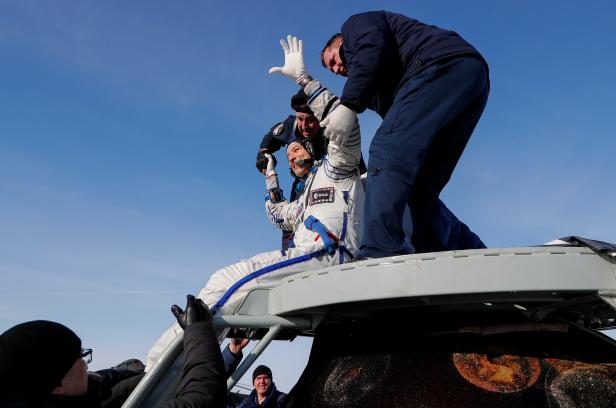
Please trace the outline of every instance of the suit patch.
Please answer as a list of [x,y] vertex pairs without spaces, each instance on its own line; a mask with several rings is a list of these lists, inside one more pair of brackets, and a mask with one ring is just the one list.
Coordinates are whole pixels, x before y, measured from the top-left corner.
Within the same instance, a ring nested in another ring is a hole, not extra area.
[[275,135],[280,135],[281,133],[284,128],[284,123],[285,122],[281,123],[274,128],[272,132],[274,136]]
[[295,217],[299,220],[303,211],[303,204],[301,204],[297,207]]
[[335,198],[335,187],[327,187],[323,188],[315,189],[310,191],[309,201],[309,205],[324,203],[333,203]]

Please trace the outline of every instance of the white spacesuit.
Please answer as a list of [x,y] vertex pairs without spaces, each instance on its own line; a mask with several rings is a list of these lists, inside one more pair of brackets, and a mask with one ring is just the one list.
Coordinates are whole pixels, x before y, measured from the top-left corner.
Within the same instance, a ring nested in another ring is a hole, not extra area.
[[[305,181],[304,189],[296,201],[290,203],[284,199],[276,202],[277,178],[273,167],[267,171],[266,184],[268,188],[265,206],[270,221],[279,228],[294,231],[294,247],[284,252],[280,250],[262,253],[221,269],[214,273],[198,295],[213,311],[229,314],[235,311],[247,293],[255,288],[276,286],[284,278],[294,273],[321,268],[350,261],[358,249],[361,232],[361,219],[363,207],[364,192],[359,173],[359,166],[361,158],[361,144],[359,128],[357,123],[354,131],[348,137],[329,141],[326,156],[311,167]],[[305,90],[311,90],[310,107],[319,119],[324,116],[324,110],[334,110],[340,102],[316,80],[307,85]],[[150,369],[158,359],[166,347],[181,329],[176,324],[165,332],[148,353],[146,368]],[[332,247],[326,248],[322,235],[328,235],[336,244]],[[315,225],[325,226],[326,231],[320,230]],[[289,149],[295,144],[290,142]]]

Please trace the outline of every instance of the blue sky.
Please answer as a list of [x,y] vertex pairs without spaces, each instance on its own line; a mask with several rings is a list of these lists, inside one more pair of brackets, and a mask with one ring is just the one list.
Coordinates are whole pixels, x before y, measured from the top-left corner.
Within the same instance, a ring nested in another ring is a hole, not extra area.
[[[132,356],[144,358],[148,348],[173,319],[167,309],[173,303],[183,304],[186,292],[197,292],[216,268],[279,246],[279,233],[268,224],[262,206],[263,179],[253,167],[259,139],[273,124],[290,114],[289,97],[297,90],[285,77],[267,75],[268,68],[283,63],[278,39],[290,33],[304,39],[307,69],[338,94],[344,82],[322,69],[317,57],[323,43],[353,13],[379,8],[395,11],[458,32],[480,50],[490,65],[492,90],[487,108],[442,198],[491,247],[524,246],[574,234],[616,243],[615,136],[616,9],[612,1],[432,1],[276,2],[59,1],[1,0],[0,5],[0,303],[0,330],[37,317],[59,321],[73,328],[95,352],[93,369],[103,368]],[[283,345],[263,359],[273,367],[278,386],[288,391],[303,363],[275,355],[306,353],[307,341]],[[364,156],[380,120],[370,112],[361,115]]]

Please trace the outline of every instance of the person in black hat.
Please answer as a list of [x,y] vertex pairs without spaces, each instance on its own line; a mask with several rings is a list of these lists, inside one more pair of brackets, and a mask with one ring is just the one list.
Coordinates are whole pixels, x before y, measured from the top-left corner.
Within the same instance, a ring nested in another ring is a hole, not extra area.
[[326,154],[327,141],[323,136],[323,132],[318,120],[308,105],[308,98],[302,89],[291,97],[291,107],[295,111],[295,115],[289,115],[285,120],[274,125],[270,130],[263,138],[261,142],[257,157],[256,167],[262,174],[267,166],[267,160],[264,154],[268,153],[272,154],[292,141],[298,139],[310,139],[315,148],[315,156],[317,160],[322,158]]
[[[308,98],[302,89],[291,97],[291,107],[296,112],[295,115],[289,115],[285,120],[274,125],[266,135],[262,139],[259,150],[257,154],[256,164],[257,170],[263,173],[266,171],[268,161],[265,154],[272,154],[284,146],[295,140],[304,141],[309,141],[312,148],[312,152],[315,160],[319,160],[325,155],[327,148],[327,140],[323,136],[323,130],[320,125],[318,120],[308,105]],[[303,183],[292,174],[294,181],[289,194],[290,201],[294,201],[300,194]],[[292,231],[282,230],[282,249],[285,250],[294,246],[293,241],[293,235]]]
[[287,394],[277,390],[274,383],[271,369],[264,365],[259,365],[253,372],[252,377],[254,389],[249,395],[237,408],[251,408],[262,407],[275,408],[283,406],[287,396]]
[[53,401],[62,398],[82,406],[95,406],[87,399],[88,383],[87,364],[91,359],[91,349],[85,350],[81,349],[81,340],[75,333],[61,323],[39,320],[20,324],[4,332],[0,337],[0,401],[22,401],[26,400],[34,406],[43,406],[43,400],[50,406],[56,406]]
[[[40,408],[73,407],[85,408],[107,406],[107,401],[101,401],[101,394],[94,384],[88,381],[87,364],[91,361],[92,349],[82,349],[80,337],[61,323],[39,320],[19,324],[0,335],[0,407]],[[174,408],[200,406],[209,407],[225,407],[226,387],[223,361],[213,327],[209,309],[192,295],[188,295],[186,310],[174,305],[171,310],[184,332],[185,365],[180,385],[175,398],[162,406],[166,408]]]

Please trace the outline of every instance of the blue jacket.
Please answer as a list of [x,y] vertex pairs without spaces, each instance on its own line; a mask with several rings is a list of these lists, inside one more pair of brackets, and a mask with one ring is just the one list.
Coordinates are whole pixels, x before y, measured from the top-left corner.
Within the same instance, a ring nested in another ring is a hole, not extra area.
[[257,397],[256,390],[253,390],[249,395],[237,408],[278,408],[283,406],[287,396],[288,395],[277,390],[273,382],[266,398],[260,406],[257,402]]
[[383,118],[391,106],[396,91],[400,83],[418,73],[435,62],[456,56],[471,55],[483,59],[478,51],[456,33],[423,23],[403,15],[384,11],[372,11],[351,16],[343,25],[341,31],[343,42],[341,57],[346,64],[348,75],[341,97],[342,103],[357,112],[362,112],[367,108],[375,111]]

